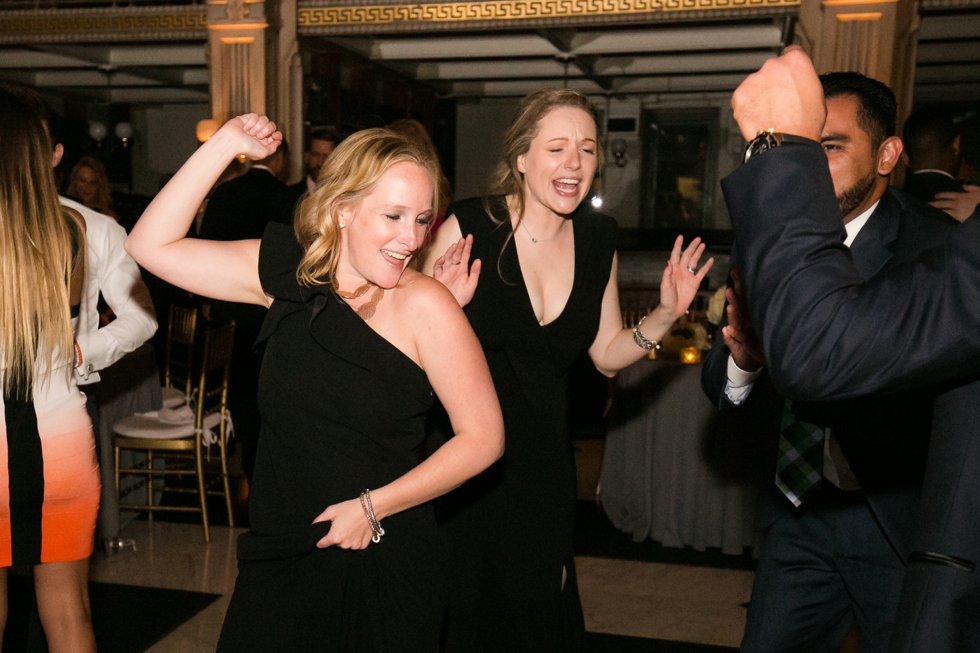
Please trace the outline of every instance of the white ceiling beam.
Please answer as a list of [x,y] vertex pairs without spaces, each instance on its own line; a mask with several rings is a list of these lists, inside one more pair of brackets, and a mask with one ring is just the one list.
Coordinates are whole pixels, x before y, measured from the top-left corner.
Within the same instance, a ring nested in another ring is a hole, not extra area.
[[[552,80],[508,80],[486,81],[472,81],[456,82],[452,84],[451,95],[458,97],[513,96],[523,96],[542,87],[562,88],[565,80],[559,79]],[[567,88],[588,94],[601,93],[605,91],[591,80],[584,78],[567,80]]]
[[919,36],[919,41],[963,39],[973,38],[980,39],[980,14],[957,14],[953,15],[943,15],[923,16],[920,23]]
[[117,67],[142,66],[207,66],[205,44],[187,45],[135,46],[113,47],[110,54],[110,64]]
[[956,101],[980,101],[980,84],[973,82],[966,83],[917,85],[914,89],[914,102],[919,103],[945,102]]
[[114,73],[111,77],[111,83],[106,74],[98,70],[74,71],[38,71],[35,75],[35,85],[39,87],[78,87],[82,86],[95,87],[160,86],[161,82],[150,78],[122,73]]
[[0,79],[6,81],[28,86],[35,86],[34,82],[36,74],[35,72],[21,69],[6,69],[0,68]]
[[[566,67],[564,63],[549,58],[541,59],[492,60],[422,62],[418,64],[415,75],[418,80],[450,80],[479,79],[563,77]],[[581,77],[582,73],[576,66],[568,65],[568,77]]]
[[917,63],[946,63],[980,61],[980,40],[971,42],[921,43],[917,46],[916,58]]
[[374,39],[366,52],[363,39],[332,38],[331,41],[343,47],[362,52],[374,60],[418,60],[533,56],[554,56],[560,52],[546,40],[536,35],[480,36],[456,36],[451,37],[428,38]]
[[210,75],[209,70],[206,68],[188,68],[183,71],[183,85],[195,85],[210,86]]
[[197,102],[206,103],[210,101],[209,92],[189,89],[159,87],[157,88],[114,88],[111,93],[111,99],[113,103],[130,103],[134,104],[145,103],[174,103]]
[[63,55],[24,49],[0,49],[0,68],[7,69],[76,68],[93,67],[91,62]]
[[782,48],[782,30],[774,24],[734,25],[714,27],[695,27],[685,28],[677,27],[636,30],[596,32],[580,32],[572,40],[572,53],[577,55],[590,54],[604,54],[640,52],[684,52],[708,50],[722,50]]
[[915,72],[915,84],[923,84],[953,82],[975,82],[980,79],[980,63],[967,64],[940,65],[918,66]]
[[761,67],[768,59],[776,57],[776,53],[769,51],[753,51],[755,52],[718,53],[625,57],[600,57],[594,65],[595,74],[606,75],[658,75],[708,72],[754,71]]
[[731,73],[725,74],[632,78],[621,78],[614,81],[614,93],[634,94],[649,93],[701,92],[733,90],[747,77],[748,73]]
[[[572,48],[569,55],[593,55],[653,52],[685,52],[709,50],[774,49],[782,46],[782,31],[774,24],[734,25],[714,27],[670,28],[655,28],[640,30],[618,30],[603,32],[578,32],[571,40]],[[346,48],[365,54],[374,60],[416,60],[554,56],[562,53],[552,43],[536,34],[494,36],[461,36],[421,38],[381,38],[371,41],[355,38],[333,37],[331,41]]]

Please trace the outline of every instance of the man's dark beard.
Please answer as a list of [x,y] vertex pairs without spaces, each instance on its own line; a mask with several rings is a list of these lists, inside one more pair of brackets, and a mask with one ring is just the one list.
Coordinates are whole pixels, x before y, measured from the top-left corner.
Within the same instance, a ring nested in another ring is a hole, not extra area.
[[855,182],[851,187],[843,191],[838,197],[839,206],[842,217],[849,215],[853,210],[859,206],[872,190],[877,180],[877,173],[873,169],[868,176]]

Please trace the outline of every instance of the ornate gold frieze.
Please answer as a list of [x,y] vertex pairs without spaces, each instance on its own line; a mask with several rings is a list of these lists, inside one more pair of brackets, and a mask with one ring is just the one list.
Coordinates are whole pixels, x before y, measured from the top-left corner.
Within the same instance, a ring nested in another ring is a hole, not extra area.
[[102,9],[18,11],[0,12],[0,43],[121,41],[142,40],[195,40],[207,38],[207,21],[204,7],[138,7]]
[[303,2],[298,10],[298,26],[301,32],[317,33],[323,28],[346,26],[377,26],[387,24],[427,24],[432,26],[449,23],[463,24],[502,21],[533,21],[598,17],[635,16],[639,14],[692,13],[692,18],[701,17],[706,12],[725,12],[796,8],[801,0],[485,0],[470,2],[447,2],[412,4],[374,4],[370,5],[322,6],[320,2]]

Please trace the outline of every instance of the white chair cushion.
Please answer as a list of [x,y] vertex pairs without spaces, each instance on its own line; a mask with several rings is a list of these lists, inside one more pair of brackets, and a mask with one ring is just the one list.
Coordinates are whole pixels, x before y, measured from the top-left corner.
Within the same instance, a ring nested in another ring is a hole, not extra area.
[[[132,415],[116,422],[113,427],[116,434],[129,437],[155,439],[176,439],[193,436],[195,432],[194,423],[195,416],[189,407],[183,406],[176,409],[165,409]],[[218,441],[217,434],[221,421],[221,413],[212,413],[205,416],[203,422],[203,444],[210,446]],[[232,431],[230,413],[226,412],[226,418],[228,425],[226,436],[230,438]]]
[[174,408],[187,404],[187,398],[180,389],[172,387],[161,387],[162,399],[164,408]]
[[113,429],[118,435],[136,438],[159,439],[178,439],[195,435],[195,427],[193,419],[189,422],[181,423],[164,422],[160,420],[158,411],[152,411],[147,413],[137,414],[121,419],[114,424]]

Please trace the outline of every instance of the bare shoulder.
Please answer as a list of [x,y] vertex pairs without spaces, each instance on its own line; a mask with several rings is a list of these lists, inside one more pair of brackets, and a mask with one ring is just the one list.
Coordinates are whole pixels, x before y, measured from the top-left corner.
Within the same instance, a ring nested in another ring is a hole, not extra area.
[[448,314],[457,314],[463,318],[462,310],[456,300],[450,292],[443,284],[429,276],[413,270],[405,270],[397,286],[398,290],[396,294],[400,309],[408,312],[425,321],[432,317],[444,317]]

